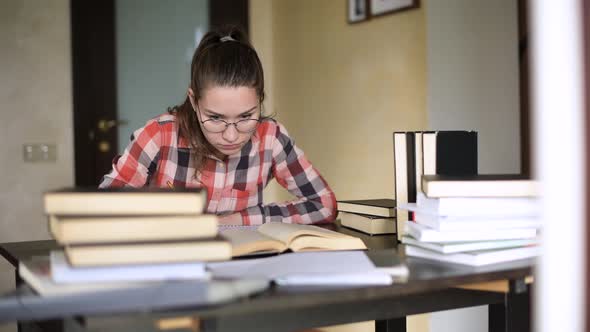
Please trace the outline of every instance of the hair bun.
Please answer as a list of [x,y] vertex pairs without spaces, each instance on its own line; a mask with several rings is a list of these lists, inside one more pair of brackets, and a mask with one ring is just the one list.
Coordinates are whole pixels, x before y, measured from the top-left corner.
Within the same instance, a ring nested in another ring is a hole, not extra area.
[[233,25],[226,25],[217,30],[220,42],[235,41],[240,42],[246,44],[250,44],[247,36],[243,30],[239,26]]
[[227,35],[222,37],[221,36],[220,41],[223,42],[232,41],[236,41],[235,39],[230,36],[232,35]]

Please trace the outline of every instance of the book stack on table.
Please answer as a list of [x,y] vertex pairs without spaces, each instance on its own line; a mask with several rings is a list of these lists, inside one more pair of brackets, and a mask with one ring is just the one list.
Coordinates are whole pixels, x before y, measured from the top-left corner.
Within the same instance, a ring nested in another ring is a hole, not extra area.
[[[69,188],[44,193],[44,207],[49,220],[49,231],[62,248],[46,257],[21,263],[20,276],[40,293],[45,294],[92,289],[119,287],[121,283],[161,280],[207,278],[205,262],[210,261],[227,260],[231,258],[231,244],[218,235],[218,220],[216,216],[203,213],[206,202],[206,192],[195,189],[112,189],[108,190]],[[64,288],[58,285],[70,285]]]
[[341,225],[350,228],[372,235],[381,234],[392,234],[396,233],[396,219],[395,200],[391,199],[367,199],[365,200],[348,200],[338,201],[338,208]]
[[507,175],[482,175],[461,177],[429,175],[422,177],[422,192],[417,193],[417,203],[407,204],[399,207],[414,213],[414,220],[406,224],[402,240],[405,245],[406,255],[456,263],[477,266],[528,258],[537,256],[539,252],[538,243],[538,235],[540,227],[536,182],[519,176]]
[[[477,131],[454,130],[452,131],[416,131],[394,132],[393,138],[394,142],[394,166],[395,188],[395,199],[398,205],[409,203],[416,203],[417,193],[422,191],[421,176],[426,175],[469,176],[478,175]],[[415,219],[410,211],[399,210],[396,217],[397,229],[401,231],[397,232],[397,238],[400,242],[406,222]]]

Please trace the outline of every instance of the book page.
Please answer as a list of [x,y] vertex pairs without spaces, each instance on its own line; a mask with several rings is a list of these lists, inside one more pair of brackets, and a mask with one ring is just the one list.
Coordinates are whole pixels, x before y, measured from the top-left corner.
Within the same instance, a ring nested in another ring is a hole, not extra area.
[[290,244],[289,247],[293,252],[305,251],[328,250],[357,250],[368,249],[364,243],[360,238],[352,237],[352,236],[344,238],[323,238],[315,236],[304,235],[296,237]]
[[253,229],[241,228],[238,227],[234,228],[230,228],[224,229],[220,234],[229,241],[232,247],[232,257],[241,256],[261,251],[274,252],[281,252],[287,249],[287,245],[274,238],[265,235]]
[[364,243],[358,238],[326,229],[311,225],[307,225],[280,223],[269,223],[261,225],[258,229],[258,232],[279,240],[287,245],[292,251],[327,249],[337,250],[356,249],[366,249]]
[[345,251],[335,252],[324,252],[288,253],[281,255],[258,259],[236,260],[221,262],[208,263],[207,266],[214,278],[263,278],[280,281],[282,285],[290,284],[289,278],[296,278],[301,282],[293,282],[299,284],[353,284],[362,281],[361,274],[365,277],[367,283],[373,283],[375,275],[388,275],[390,284],[392,280],[388,273],[376,268],[372,261],[363,252]]
[[348,235],[311,225],[292,224],[277,222],[273,222],[271,223],[267,223],[259,226],[258,231],[259,232],[270,237],[277,239],[284,243],[288,244],[296,237],[304,235],[311,235],[324,238],[340,238],[349,237]]

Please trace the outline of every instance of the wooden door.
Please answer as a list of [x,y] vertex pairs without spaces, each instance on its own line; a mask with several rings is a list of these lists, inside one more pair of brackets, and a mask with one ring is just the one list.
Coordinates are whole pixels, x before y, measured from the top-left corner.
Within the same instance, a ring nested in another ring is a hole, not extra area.
[[209,2],[209,25],[213,28],[228,24],[239,26],[247,35],[249,30],[249,0],[214,0]]
[[74,132],[75,164],[75,186],[96,186],[104,174],[110,169],[112,160],[117,152],[117,131],[115,127],[117,123],[115,41],[115,0],[88,1],[84,0],[71,0],[71,30],[72,52]]

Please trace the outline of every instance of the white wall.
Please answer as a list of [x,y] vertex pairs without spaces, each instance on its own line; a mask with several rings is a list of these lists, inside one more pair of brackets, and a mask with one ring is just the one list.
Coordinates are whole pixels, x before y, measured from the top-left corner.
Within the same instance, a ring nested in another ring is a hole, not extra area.
[[520,173],[520,136],[519,105],[517,1],[511,0],[452,0],[438,1],[432,0],[428,2],[427,13],[428,83],[428,106],[429,128],[434,129],[472,129],[478,131],[479,145],[479,173]]
[[[520,144],[518,42],[517,2],[513,0],[447,0],[443,1],[429,0],[427,7],[428,108],[429,128],[434,130],[467,129],[478,131],[478,164],[480,173],[520,173]],[[474,308],[432,313],[430,326],[432,332],[462,332],[487,331],[487,305]]]
[[116,35],[117,97],[118,117],[128,121],[128,125],[119,127],[119,152],[129,143],[129,138],[132,132],[145,124],[147,120],[166,111],[167,107],[176,105],[183,101],[189,84],[191,59],[198,40],[208,29],[208,0],[174,0],[174,6],[169,1],[153,0],[116,0]]
[[[39,1],[35,0],[2,0],[0,12],[0,141],[0,168],[0,179],[0,242],[7,242],[45,239],[49,238],[42,208],[42,192],[49,189],[73,185],[73,148],[69,8],[68,0]],[[55,144],[57,148],[57,161],[49,163],[24,163],[22,148],[24,143],[44,143]],[[8,263],[2,262],[0,266],[0,293],[14,286],[14,272]],[[1,330],[10,330],[12,326],[0,325]]]

